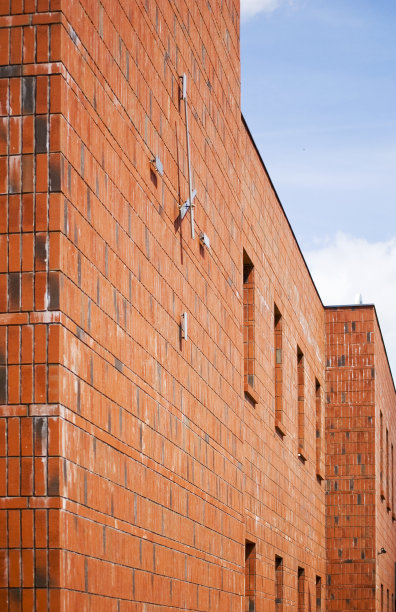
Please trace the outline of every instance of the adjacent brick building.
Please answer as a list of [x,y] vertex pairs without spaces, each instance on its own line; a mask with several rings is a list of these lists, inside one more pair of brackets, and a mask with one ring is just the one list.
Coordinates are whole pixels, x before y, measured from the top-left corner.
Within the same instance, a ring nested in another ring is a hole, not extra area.
[[[394,469],[395,419],[395,391],[374,306],[354,306],[350,307],[334,307],[326,309],[326,402],[326,434],[327,438],[326,473],[328,488],[326,503],[326,542],[328,565],[328,610],[352,609],[373,610],[395,610],[395,538]],[[381,554],[382,547],[387,551]]]
[[[239,1],[100,0],[0,0],[0,556],[0,610],[152,611],[156,610],[245,611],[394,610],[396,545],[394,495],[395,391],[374,306],[324,308],[273,186],[240,111]],[[181,207],[192,196],[194,203],[182,220]]]

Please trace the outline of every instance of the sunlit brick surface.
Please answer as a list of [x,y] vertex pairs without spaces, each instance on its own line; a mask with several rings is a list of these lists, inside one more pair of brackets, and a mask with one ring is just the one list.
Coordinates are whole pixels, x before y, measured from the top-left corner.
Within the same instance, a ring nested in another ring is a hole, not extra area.
[[[239,1],[0,0],[0,493],[0,610],[152,612],[162,610],[233,611],[317,610],[344,610],[344,589],[333,587],[342,573],[342,586],[356,572],[353,564],[346,573],[334,557],[340,536],[350,543],[356,535],[346,522],[341,536],[331,522],[345,502],[334,494],[333,462],[344,436],[358,433],[367,473],[353,484],[367,496],[358,528],[369,533],[355,548],[372,552],[371,572],[358,597],[360,610],[379,609],[380,586],[394,594],[392,469],[383,476],[385,496],[382,501],[379,480],[379,410],[388,433],[388,456],[395,443],[394,390],[373,309],[367,308],[363,332],[355,341],[367,357],[367,376],[342,378],[357,365],[341,360],[332,309],[325,312],[280,203],[240,112]],[[181,74],[187,74],[187,95],[196,238],[192,240],[190,211],[181,222],[179,208],[189,197],[185,107],[181,100]],[[243,251],[254,268],[244,319]],[[333,421],[339,403],[351,401],[354,421]],[[282,559],[282,580],[275,581],[275,557]],[[181,336],[181,315],[187,312],[188,338]],[[303,371],[297,372],[297,346],[303,355]],[[200,231],[210,238],[210,249],[199,243]],[[387,555],[375,556],[381,546],[389,547]],[[275,312],[282,313],[281,325],[275,325]],[[354,477],[345,471],[342,487]]]
[[[381,610],[381,586],[391,594],[395,592],[394,574],[396,543],[392,501],[390,496],[391,486],[386,487],[386,465],[391,483],[390,448],[396,437],[395,424],[395,393],[374,308],[359,306],[352,308],[330,308],[326,310],[327,368],[326,419],[327,454],[326,459],[327,495],[326,514],[326,526],[328,565],[328,610],[344,611],[352,609]],[[386,454],[385,432],[388,428],[388,458]],[[377,555],[382,546],[388,551],[385,555]],[[381,421],[383,432],[381,437]]]

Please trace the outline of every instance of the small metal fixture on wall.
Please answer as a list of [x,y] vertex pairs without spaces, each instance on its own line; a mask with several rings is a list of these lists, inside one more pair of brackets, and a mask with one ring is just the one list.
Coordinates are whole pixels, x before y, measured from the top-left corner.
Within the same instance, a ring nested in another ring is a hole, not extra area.
[[188,319],[187,312],[183,312],[181,315],[181,333],[182,337],[184,340],[188,340]]
[[210,241],[208,236],[203,232],[201,232],[199,237],[201,245],[209,249],[210,247]]
[[160,176],[163,176],[164,172],[163,164],[158,156],[155,156],[151,161],[152,164],[154,168]]
[[194,240],[195,235],[194,224],[194,199],[196,195],[196,190],[192,188],[191,156],[190,151],[190,142],[188,120],[187,91],[187,78],[186,74],[181,75],[182,85],[182,99],[184,100],[185,112],[186,137],[187,149],[188,174],[189,192],[189,197],[180,208],[180,215],[182,220],[189,208],[190,209],[191,219],[191,235]]

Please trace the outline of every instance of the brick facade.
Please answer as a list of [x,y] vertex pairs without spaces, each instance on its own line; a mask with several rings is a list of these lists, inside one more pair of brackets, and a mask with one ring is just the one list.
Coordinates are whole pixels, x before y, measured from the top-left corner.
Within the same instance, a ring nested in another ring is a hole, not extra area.
[[[374,308],[324,308],[273,186],[240,112],[239,1],[71,0],[0,0],[0,556],[0,609],[133,612],[163,610],[236,611],[387,610],[387,601],[394,602],[396,545],[394,533],[393,449],[396,445],[395,392]],[[192,239],[190,210],[182,220],[179,209],[189,196],[186,118],[189,125],[195,232]],[[187,74],[187,113],[182,97],[182,74]],[[210,249],[199,241],[201,231],[210,238]]]
[[[395,437],[395,392],[374,307],[357,306],[353,307],[336,307],[326,309],[327,370],[326,375],[326,428],[327,444],[326,467],[327,486],[326,515],[326,535],[328,562],[328,610],[366,609],[387,611],[394,600],[395,544],[392,453]],[[387,554],[378,554],[383,546]],[[381,584],[384,592],[381,608]]]

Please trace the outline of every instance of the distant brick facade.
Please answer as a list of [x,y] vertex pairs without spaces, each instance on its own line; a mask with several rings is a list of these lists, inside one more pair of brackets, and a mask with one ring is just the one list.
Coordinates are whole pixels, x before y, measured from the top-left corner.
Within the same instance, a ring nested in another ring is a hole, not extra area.
[[[266,612],[394,609],[396,555],[393,460],[396,443],[395,391],[373,306],[324,308],[271,182],[240,112],[239,1],[71,0],[0,0],[0,535],[0,609],[127,612],[173,610]],[[192,239],[190,211],[181,221],[179,209],[189,196],[185,106],[181,98],[181,74],[186,74],[195,229]],[[200,243],[199,233],[209,236],[210,249]],[[180,323],[185,312],[188,322],[186,339]]]
[[[326,511],[326,535],[328,562],[328,610],[362,609],[367,610],[394,610],[395,534],[395,512],[393,492],[393,449],[395,438],[395,391],[383,345],[374,307],[360,306],[356,307],[336,307],[326,309],[327,370],[326,375],[326,428],[327,444],[326,467],[327,486]],[[383,546],[388,553],[378,555]]]

